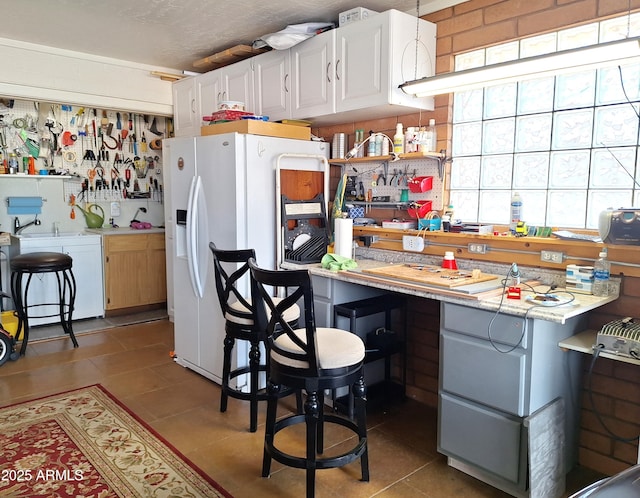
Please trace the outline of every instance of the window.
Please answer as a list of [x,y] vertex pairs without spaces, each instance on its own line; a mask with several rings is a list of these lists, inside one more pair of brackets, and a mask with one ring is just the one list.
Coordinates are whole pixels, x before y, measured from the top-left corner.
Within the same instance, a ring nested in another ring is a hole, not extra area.
[[[458,219],[508,225],[512,192],[519,192],[523,200],[523,218],[529,225],[597,229],[599,213],[609,207],[627,207],[640,204],[639,118],[640,114],[640,64],[554,76],[454,94],[450,199]],[[640,13],[521,40],[456,56],[456,70],[460,70],[613,40],[640,34]]]

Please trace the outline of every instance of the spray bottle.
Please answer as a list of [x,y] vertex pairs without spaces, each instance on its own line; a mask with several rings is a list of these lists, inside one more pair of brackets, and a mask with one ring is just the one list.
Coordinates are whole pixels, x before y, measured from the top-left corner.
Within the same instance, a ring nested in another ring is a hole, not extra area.
[[405,137],[403,131],[403,127],[402,123],[397,123],[396,128],[396,133],[393,138],[394,145],[393,150],[395,154],[399,154],[404,153],[404,143]]

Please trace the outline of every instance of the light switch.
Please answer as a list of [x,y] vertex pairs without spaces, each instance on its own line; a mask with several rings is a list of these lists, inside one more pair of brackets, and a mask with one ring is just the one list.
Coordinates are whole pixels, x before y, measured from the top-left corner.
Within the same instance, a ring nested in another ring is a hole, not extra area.
[[115,201],[110,203],[110,211],[111,217],[119,217],[121,214],[120,203]]

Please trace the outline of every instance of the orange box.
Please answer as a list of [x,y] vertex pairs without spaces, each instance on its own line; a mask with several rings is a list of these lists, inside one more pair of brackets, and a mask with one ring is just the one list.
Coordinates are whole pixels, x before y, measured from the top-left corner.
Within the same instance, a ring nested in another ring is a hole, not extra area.
[[200,127],[202,136],[237,132],[241,133],[304,140],[311,140],[311,131],[310,127],[255,120],[237,120],[223,123],[218,123]]

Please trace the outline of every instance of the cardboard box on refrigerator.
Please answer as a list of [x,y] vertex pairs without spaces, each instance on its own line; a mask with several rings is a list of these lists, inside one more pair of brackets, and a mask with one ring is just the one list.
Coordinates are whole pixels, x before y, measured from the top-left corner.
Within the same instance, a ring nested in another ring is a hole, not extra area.
[[291,125],[273,122],[268,122],[257,120],[248,119],[246,120],[238,120],[221,123],[211,124],[207,126],[201,126],[201,136],[238,132],[238,133],[259,135],[294,139],[307,140],[311,140],[311,132],[310,127],[306,126]]

